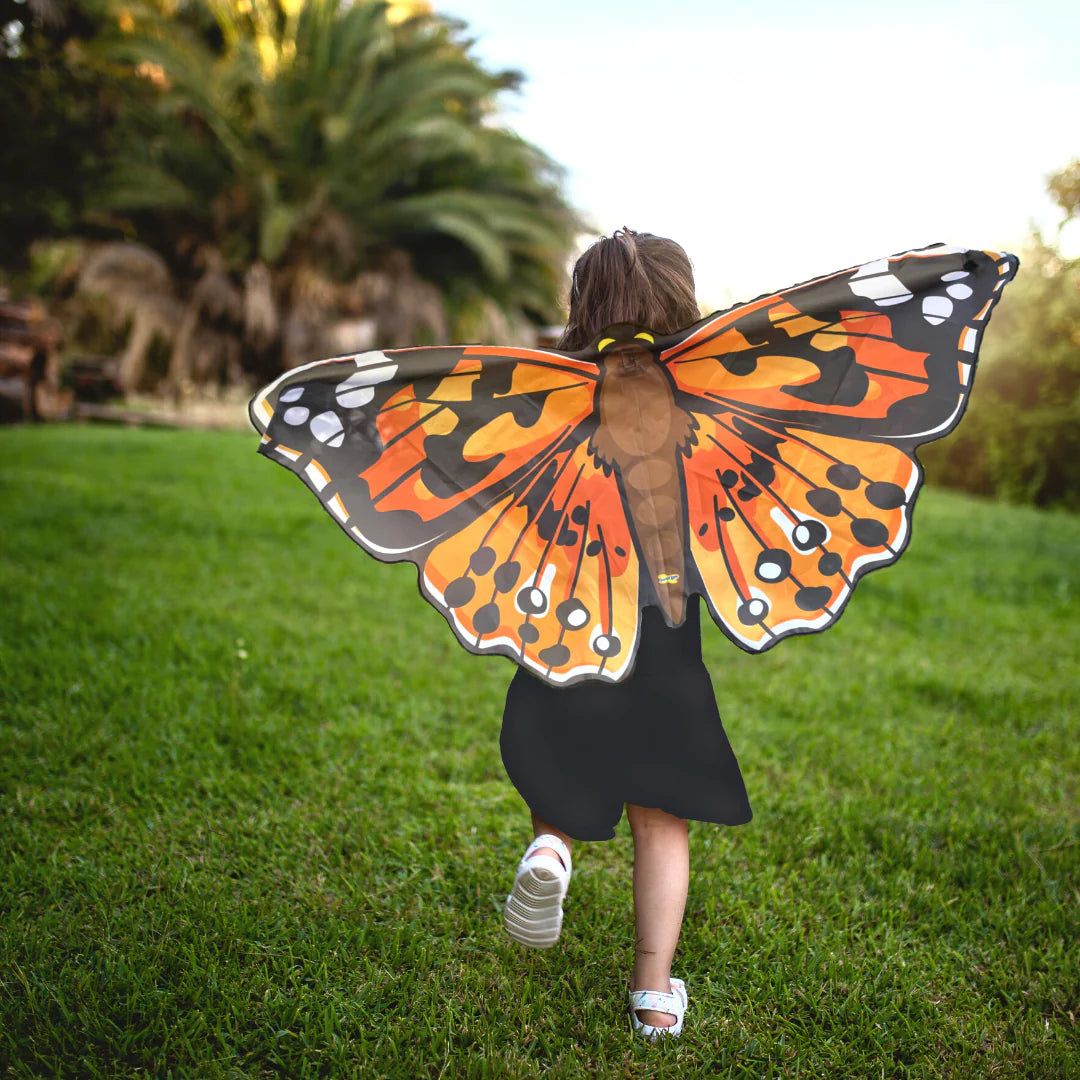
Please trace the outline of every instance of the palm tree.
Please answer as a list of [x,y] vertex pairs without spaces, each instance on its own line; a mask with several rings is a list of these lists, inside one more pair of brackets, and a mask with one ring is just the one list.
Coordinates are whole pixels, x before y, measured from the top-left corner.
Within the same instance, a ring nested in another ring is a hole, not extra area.
[[338,0],[190,0],[172,7],[118,5],[114,31],[95,49],[100,67],[132,82],[121,125],[127,133],[107,181],[96,195],[97,218],[165,257],[185,310],[172,337],[171,383],[181,387],[196,370],[200,327],[232,323],[244,346],[244,364],[260,372],[301,362],[319,348],[321,329],[331,315],[367,316],[377,344],[393,344],[553,320],[562,264],[580,223],[560,196],[558,170],[540,151],[495,124],[495,94],[516,84],[517,75],[487,73],[469,56],[461,26],[424,12],[391,22],[382,3],[341,4]]

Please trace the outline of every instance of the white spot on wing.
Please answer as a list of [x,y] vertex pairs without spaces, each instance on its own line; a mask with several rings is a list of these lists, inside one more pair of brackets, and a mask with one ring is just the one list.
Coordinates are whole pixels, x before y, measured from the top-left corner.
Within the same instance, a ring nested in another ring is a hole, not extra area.
[[938,325],[944,322],[953,311],[953,303],[948,297],[931,295],[924,298],[922,304],[922,310],[925,320],[934,325]]
[[888,261],[885,257],[867,263],[859,267],[852,277],[856,278],[884,274],[888,274]]
[[[343,432],[343,424],[337,415],[329,410],[318,415],[311,420],[310,427],[312,433],[320,442],[328,442],[336,436]],[[334,445],[341,445],[339,441]]]
[[[873,300],[880,306],[902,303],[910,299],[912,295],[899,279],[894,275],[887,273],[864,277],[860,273],[849,281],[849,287],[854,294]],[[863,266],[862,271],[868,269]]]
[[[516,590],[514,605],[516,610],[523,615],[531,615],[535,617],[545,614],[550,605],[551,587],[557,570],[553,563],[548,563],[544,568],[543,573],[538,581],[535,571],[525,579],[520,589]],[[538,592],[543,596],[545,610],[539,614],[535,612],[525,612],[517,603],[516,596],[525,589],[530,589]]]
[[782,530],[793,550],[800,554],[806,553],[795,544],[794,537],[795,530],[804,521],[817,521],[825,530],[825,537],[820,541],[822,545],[828,543],[832,535],[831,530],[827,524],[809,515],[803,515],[796,511],[792,511],[797,515],[797,519],[793,521],[780,507],[775,506],[770,509],[770,517]]
[[[393,362],[360,368],[337,386],[335,392],[339,404],[346,408],[357,408],[367,404],[374,398],[374,392],[372,388],[375,384],[387,381],[394,377],[399,367]],[[375,354],[381,357],[385,354]]]

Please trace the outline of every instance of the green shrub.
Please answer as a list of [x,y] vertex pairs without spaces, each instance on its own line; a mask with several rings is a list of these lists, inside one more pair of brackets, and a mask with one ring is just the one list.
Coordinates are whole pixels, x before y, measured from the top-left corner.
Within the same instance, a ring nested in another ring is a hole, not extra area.
[[930,482],[1011,501],[1080,510],[1080,259],[1067,260],[1037,233],[1021,256],[1021,270],[995,310],[966,415],[955,433],[919,452]]

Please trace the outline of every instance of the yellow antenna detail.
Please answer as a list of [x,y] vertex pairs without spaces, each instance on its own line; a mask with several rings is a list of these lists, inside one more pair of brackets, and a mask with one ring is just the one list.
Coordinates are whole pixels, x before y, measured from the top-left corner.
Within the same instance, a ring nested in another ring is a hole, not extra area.
[[615,341],[615,339],[609,337],[601,340],[598,344],[598,351],[602,352],[603,350]]
[[654,343],[654,338],[650,333],[642,332],[635,335],[635,339],[644,339],[650,343]]

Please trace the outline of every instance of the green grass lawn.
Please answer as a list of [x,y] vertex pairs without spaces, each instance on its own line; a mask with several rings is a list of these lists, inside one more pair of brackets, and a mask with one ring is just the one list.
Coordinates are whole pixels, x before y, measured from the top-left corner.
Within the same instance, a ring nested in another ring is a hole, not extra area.
[[527,811],[502,769],[497,736],[511,662],[467,655],[436,611],[419,599],[411,565],[383,566],[361,554],[295,478],[255,454],[256,436],[76,427],[0,430],[0,679],[0,1075],[16,1077],[551,1077],[1080,1078],[1080,808],[1076,673],[1080,649],[1080,520],[929,491],[920,496],[911,548],[898,565],[866,579],[837,627],[749,657],[707,625],[704,651],[756,816],[738,829],[691,822],[691,890],[675,969],[691,992],[686,1032],[675,1044],[650,1046],[630,1035],[624,1004],[633,950],[630,837],[624,820],[613,842],[578,845],[562,940],[551,951],[531,952],[505,938],[499,912],[529,832]]

